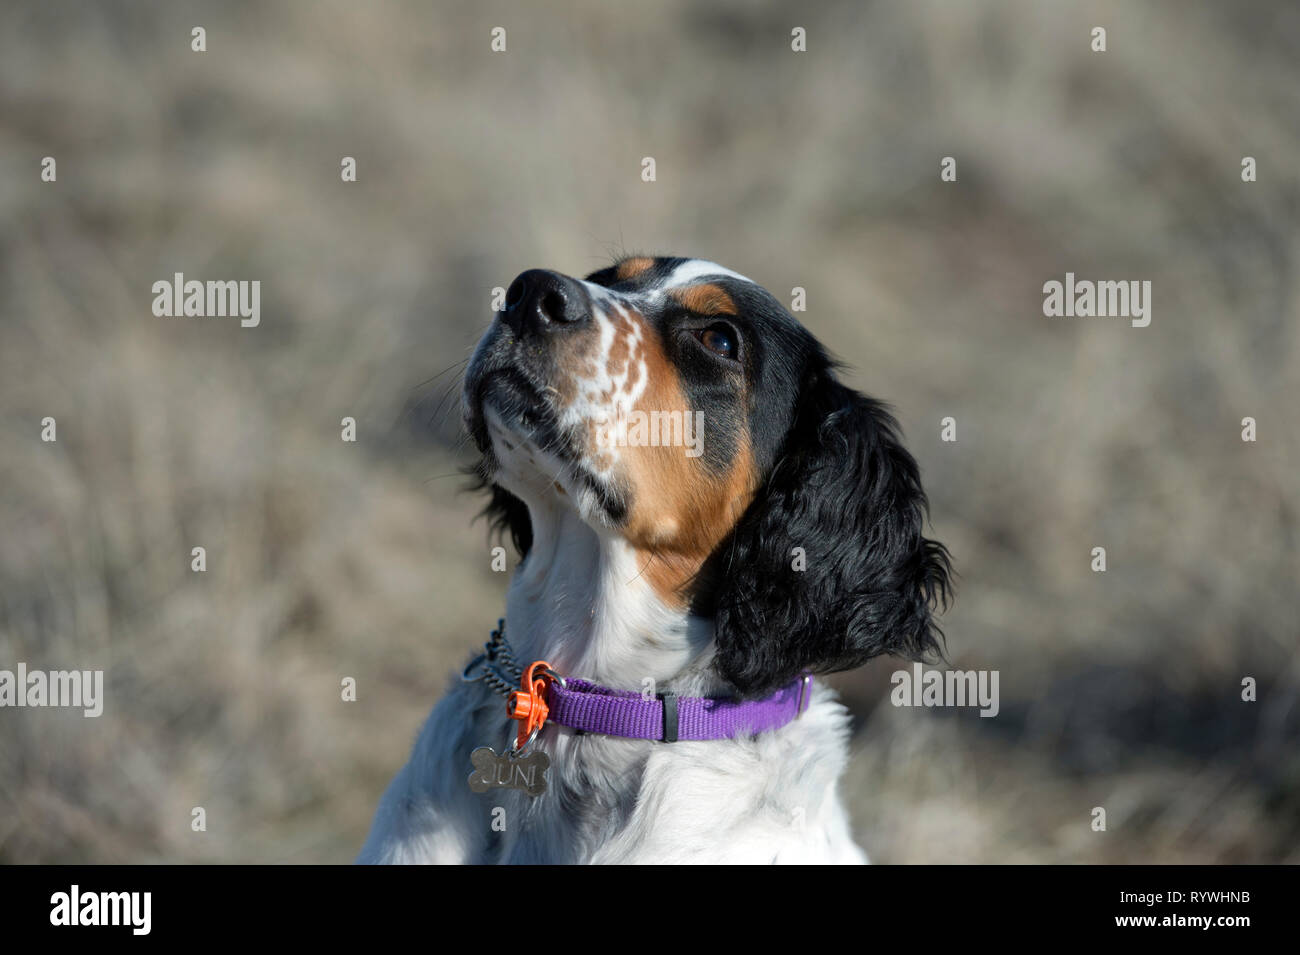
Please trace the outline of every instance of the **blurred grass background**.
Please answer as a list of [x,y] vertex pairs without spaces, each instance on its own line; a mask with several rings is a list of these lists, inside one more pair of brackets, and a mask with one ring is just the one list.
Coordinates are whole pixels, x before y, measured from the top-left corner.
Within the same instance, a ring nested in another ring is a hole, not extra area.
[[[858,720],[847,793],[860,840],[876,862],[1300,862],[1300,663],[1297,656],[1298,262],[1300,255],[1300,8],[1288,2],[1093,4],[1010,2],[611,3],[72,3],[45,0],[0,6],[0,667],[105,668],[108,700],[99,720],[60,710],[0,710],[0,861],[350,861],[428,709],[501,611],[506,575],[493,574],[477,499],[461,493],[457,368],[488,323],[490,290],[535,265],[582,275],[625,250],[704,256],[751,276],[781,296],[807,288],[806,324],[853,367],[853,384],[895,404],[933,501],[933,535],[951,546],[962,580],[945,623],[953,666],[1000,670],[1001,715],[893,708],[887,660],[836,679]],[[262,323],[153,317],[151,284],[179,270],[191,278],[261,280]],[[1153,282],[1153,323],[1043,317],[1042,283],[1065,275]],[[958,158],[958,183],[939,182],[940,157]],[[359,182],[340,182],[341,157],[357,157]],[[1108,53],[1090,51],[1091,27],[1108,28]],[[41,157],[57,158],[58,183],[39,181]],[[190,572],[190,548],[207,547],[208,572]],[[1240,702],[1242,677],[1259,680],[1259,702]],[[1093,546],[1107,547],[1108,573],[1089,571]],[[341,417],[358,419],[358,443],[340,441]],[[57,418],[58,443],[39,441],[42,417]],[[808,52],[790,52],[791,27],[806,27]],[[1258,419],[1258,443],[1240,441],[1242,417]],[[1259,182],[1240,181],[1244,155],[1257,157]],[[641,157],[656,157],[658,182],[640,181]],[[1107,808],[1108,832],[1091,832],[1091,807]],[[494,26],[507,28],[507,53],[488,50]],[[207,29],[207,53],[190,51],[191,27]],[[340,702],[344,676],[357,678],[358,702]],[[946,415],[957,418],[957,443],[938,440]],[[206,808],[208,832],[190,831],[193,806]]]

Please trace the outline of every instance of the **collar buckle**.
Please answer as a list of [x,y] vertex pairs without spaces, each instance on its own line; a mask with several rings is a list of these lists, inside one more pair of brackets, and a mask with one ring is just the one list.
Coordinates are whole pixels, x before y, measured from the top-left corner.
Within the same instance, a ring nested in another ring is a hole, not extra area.
[[800,718],[806,710],[811,701],[811,695],[813,676],[811,673],[805,673],[801,675],[799,690],[799,696],[796,711],[795,719]]

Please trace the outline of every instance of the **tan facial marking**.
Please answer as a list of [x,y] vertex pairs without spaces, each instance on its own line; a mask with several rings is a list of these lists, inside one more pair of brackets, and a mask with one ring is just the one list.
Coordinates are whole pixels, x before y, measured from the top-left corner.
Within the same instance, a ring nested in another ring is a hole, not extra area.
[[[623,536],[637,549],[643,577],[667,604],[679,606],[685,605],[684,588],[732,528],[751,501],[758,484],[748,435],[740,435],[731,467],[723,474],[711,473],[700,456],[690,457],[682,446],[635,446],[622,449],[622,476],[629,486],[631,506]],[[676,373],[656,339],[650,339],[644,348],[648,384],[636,407],[642,412],[680,412],[683,416],[692,414]]]
[[688,310],[705,316],[722,314],[735,315],[737,311],[734,301],[726,291],[717,285],[704,284],[670,292],[671,297]]
[[[685,589],[704,563],[735,525],[752,500],[757,484],[747,441],[739,447],[733,467],[726,474],[710,479],[699,464],[693,462],[693,475],[677,474],[657,485],[640,485],[633,507],[633,518],[627,532],[637,549],[644,576],[664,603],[675,606],[686,606]],[[649,523],[653,532],[671,532],[667,538],[639,541],[637,521]]]
[[586,334],[569,336],[555,358],[562,372],[555,393],[562,428],[578,428],[585,436],[585,464],[598,475],[611,477],[622,450],[604,439],[609,425],[625,418],[645,387],[646,373],[641,356],[645,339],[654,336],[644,317],[625,302],[601,301],[593,310],[591,330]]
[[652,268],[655,263],[655,258],[639,256],[626,259],[619,263],[616,269],[616,277],[618,281],[627,281],[633,279]]

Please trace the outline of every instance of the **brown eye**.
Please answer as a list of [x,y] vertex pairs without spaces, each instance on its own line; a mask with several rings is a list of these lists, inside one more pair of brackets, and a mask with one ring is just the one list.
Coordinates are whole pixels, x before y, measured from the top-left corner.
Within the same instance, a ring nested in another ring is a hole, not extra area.
[[719,323],[697,331],[692,334],[707,348],[722,357],[731,360],[735,360],[736,354],[736,336],[734,332],[729,326]]

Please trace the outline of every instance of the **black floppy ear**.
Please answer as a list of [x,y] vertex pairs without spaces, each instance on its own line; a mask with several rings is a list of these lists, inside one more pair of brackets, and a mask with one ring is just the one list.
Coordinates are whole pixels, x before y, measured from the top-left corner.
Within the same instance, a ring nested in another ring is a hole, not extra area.
[[881,653],[918,660],[939,655],[942,632],[932,618],[932,610],[949,602],[951,565],[946,547],[922,536],[928,505],[915,460],[901,444],[898,426],[883,404],[846,388],[826,369],[806,380],[787,442],[770,476],[732,534],[715,555],[716,668],[745,695],[751,696],[790,682],[800,671],[831,672],[856,667]]

